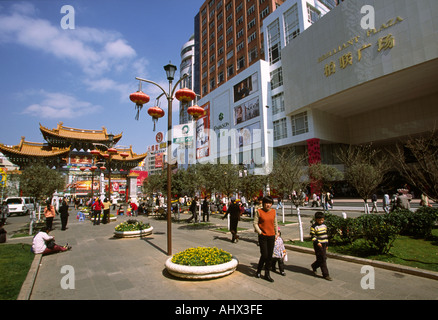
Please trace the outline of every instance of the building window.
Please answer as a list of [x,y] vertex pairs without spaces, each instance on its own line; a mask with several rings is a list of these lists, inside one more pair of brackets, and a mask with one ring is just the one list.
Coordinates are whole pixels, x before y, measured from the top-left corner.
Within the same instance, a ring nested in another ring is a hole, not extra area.
[[277,114],[281,112],[285,111],[284,104],[284,97],[283,93],[279,93],[281,94],[275,95],[272,98],[272,102],[273,112],[272,110],[273,115]]
[[257,20],[253,19],[248,23],[248,30],[255,26],[256,26],[256,21]]
[[312,6],[308,4],[307,3],[308,21],[308,22],[312,24],[318,21],[321,15],[321,14],[317,9]]
[[238,52],[243,49],[244,49],[245,45],[244,46],[244,41],[242,41],[242,42],[238,44],[236,48],[237,52]]
[[307,112],[303,112],[298,114],[291,117],[292,127],[292,132],[293,136],[299,135],[302,134],[309,132]]
[[270,64],[273,64],[277,62],[281,59],[281,51],[280,32],[279,23],[278,19],[272,23],[268,26],[268,36],[269,60]]
[[218,75],[218,83],[220,83],[224,81],[225,80],[224,76],[224,72],[222,70]]
[[248,38],[248,43],[249,43],[254,40],[256,39],[257,35],[257,33],[255,32],[251,34]]
[[251,49],[250,50],[248,53],[249,59],[249,63],[258,59],[258,49],[259,48],[255,47]]
[[300,34],[299,21],[297,5],[296,4],[284,14],[285,33],[286,41],[286,45],[293,39],[297,37]]
[[227,67],[227,77],[229,77],[233,75],[234,73],[234,66],[233,64]]
[[249,16],[253,13],[255,12],[255,7],[253,4],[247,11],[247,15]]
[[274,136],[274,141],[276,141],[282,139],[287,138],[287,129],[286,118],[284,118],[273,122]]
[[267,16],[268,16],[270,12],[269,7],[266,7],[260,14],[261,19],[263,19]]
[[279,87],[283,85],[282,69],[281,67],[277,69],[270,73],[271,79],[271,90],[272,90]]
[[239,70],[243,68],[245,68],[245,57],[241,57],[237,59],[237,70]]

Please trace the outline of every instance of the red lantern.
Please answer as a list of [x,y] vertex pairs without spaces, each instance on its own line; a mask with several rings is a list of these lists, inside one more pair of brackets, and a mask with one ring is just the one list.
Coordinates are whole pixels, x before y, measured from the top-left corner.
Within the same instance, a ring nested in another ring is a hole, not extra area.
[[80,167],[81,172],[82,171],[85,171],[86,169],[86,167]]
[[103,166],[99,168],[103,171],[107,170],[106,169],[106,168],[107,167]]
[[109,148],[108,151],[108,153],[113,154],[117,154],[117,152],[118,154],[117,149],[113,148]]
[[203,115],[204,115],[204,108],[201,107],[197,105],[189,107],[187,111],[189,115],[190,115],[196,120]]
[[196,94],[194,91],[187,88],[183,88],[179,90],[175,93],[175,95],[176,99],[184,103],[187,103],[192,101],[196,98]]
[[93,166],[89,169],[94,172],[96,169],[97,171],[97,166]]
[[154,127],[153,131],[155,131],[155,127],[156,121],[160,118],[164,116],[164,110],[163,110],[157,106],[156,106],[148,109],[148,114],[153,117]]
[[124,158],[128,157],[130,155],[128,153],[124,152],[119,154],[121,155],[119,156],[122,156]]
[[137,121],[139,118],[139,113],[143,106],[143,104],[145,104],[149,102],[151,98],[140,90],[136,92],[131,94],[130,96],[130,100],[135,103],[136,103],[136,106],[137,114],[135,118]]

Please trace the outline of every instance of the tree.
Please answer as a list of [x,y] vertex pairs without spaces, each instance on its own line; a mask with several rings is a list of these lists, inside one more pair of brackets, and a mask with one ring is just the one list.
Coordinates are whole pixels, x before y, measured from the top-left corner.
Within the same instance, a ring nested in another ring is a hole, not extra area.
[[270,186],[278,192],[283,198],[290,194],[296,193],[296,197],[292,197],[292,201],[295,205],[297,207],[303,203],[304,199],[302,199],[301,192],[306,189],[308,184],[307,175],[307,166],[305,165],[306,155],[298,156],[291,149],[287,149],[279,153],[273,164],[273,169],[269,176]]
[[332,182],[341,180],[343,178],[343,174],[339,170],[332,166],[326,164],[318,163],[314,163],[309,168],[309,175],[314,182],[318,185],[318,190],[329,190]]
[[[302,243],[304,237],[299,206],[305,202],[302,196],[302,191],[306,189],[308,185],[306,159],[306,155],[297,156],[292,149],[286,149],[280,153],[273,163],[273,167],[269,177],[270,185],[284,198],[285,195],[291,194],[295,194],[292,198],[292,203],[296,206],[300,233],[300,239]],[[291,205],[291,214],[294,208]],[[283,223],[284,221],[284,213],[283,215]]]
[[398,170],[404,178],[408,180],[410,184],[414,185],[435,202],[438,202],[438,135],[437,131],[433,131],[424,137],[416,138],[410,138],[403,146],[397,145],[395,152],[389,152]]
[[219,174],[219,178],[217,182],[217,189],[228,197],[230,196],[239,189],[239,166],[232,164],[222,164],[218,166]]
[[378,186],[384,182],[384,175],[390,168],[390,164],[388,160],[388,156],[380,150],[376,149],[371,145],[355,146],[350,145],[346,150],[341,150],[338,154],[338,156],[345,165],[345,178],[355,189],[364,202],[365,213],[369,213],[369,208],[367,203],[367,199],[371,198],[372,194],[376,192]]
[[65,186],[65,180],[63,176],[57,171],[49,168],[41,162],[38,162],[23,170],[21,175],[19,179],[20,181],[20,188],[24,195],[35,197],[39,201],[44,200],[50,197],[58,190],[64,190]]
[[143,192],[146,193],[156,193],[163,192],[163,190],[165,190],[164,182],[165,176],[162,171],[158,173],[153,175],[150,175],[144,180],[143,185]]
[[263,190],[267,183],[267,177],[263,175],[245,174],[240,178],[240,186],[239,188],[242,193],[246,198],[249,204],[253,198],[258,196],[259,195],[261,190]]

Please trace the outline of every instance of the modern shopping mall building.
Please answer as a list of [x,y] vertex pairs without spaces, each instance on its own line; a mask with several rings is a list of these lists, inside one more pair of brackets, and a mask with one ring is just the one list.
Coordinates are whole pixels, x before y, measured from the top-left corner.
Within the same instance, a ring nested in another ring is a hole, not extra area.
[[341,145],[376,144],[394,144],[409,136],[423,134],[435,128],[438,124],[438,4],[437,0],[346,0],[330,10],[322,10],[324,1],[302,0],[287,0],[264,19],[262,24],[264,59],[258,61],[202,97],[198,104],[206,109],[205,115],[197,121],[196,154],[199,161],[243,163],[254,169],[256,173],[266,173],[278,148],[294,147],[298,153],[309,153],[309,163],[317,161],[342,167],[334,155]]

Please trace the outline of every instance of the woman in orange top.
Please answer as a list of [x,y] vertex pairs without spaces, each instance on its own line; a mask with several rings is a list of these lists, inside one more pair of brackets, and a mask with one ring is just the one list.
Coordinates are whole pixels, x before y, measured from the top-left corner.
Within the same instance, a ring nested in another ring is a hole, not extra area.
[[52,203],[49,201],[46,202],[46,206],[44,209],[44,213],[46,220],[46,226],[49,231],[53,230],[52,229],[52,226],[53,220],[56,214],[56,212],[54,206],[50,204]]
[[270,276],[270,272],[275,241],[278,235],[278,225],[277,221],[276,210],[271,208],[274,200],[269,196],[265,196],[262,201],[262,208],[257,210],[254,219],[254,227],[258,235],[259,244],[261,256],[259,260],[256,276],[257,278],[261,278],[261,271],[264,265],[265,269],[265,274],[264,279],[270,282],[275,282]]

